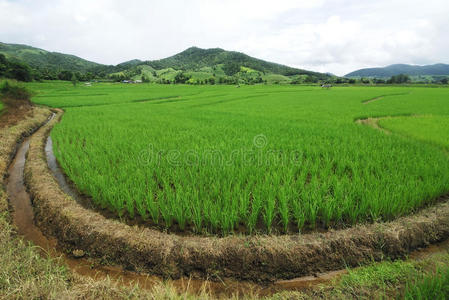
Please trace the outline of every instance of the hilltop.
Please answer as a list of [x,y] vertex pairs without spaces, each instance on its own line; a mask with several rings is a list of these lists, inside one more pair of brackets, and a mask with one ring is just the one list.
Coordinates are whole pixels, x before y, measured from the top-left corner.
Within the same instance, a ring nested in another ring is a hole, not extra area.
[[259,83],[263,82],[276,83],[288,83],[300,78],[304,81],[307,77],[311,80],[326,80],[330,75],[290,67],[283,65],[266,61],[251,57],[243,53],[233,51],[229,51],[219,48],[203,49],[196,47],[192,47],[170,57],[158,60],[146,61],[133,60],[116,66],[115,71],[110,74],[110,77],[116,80],[121,80],[130,78],[135,79],[140,79],[162,83],[168,83],[172,82],[198,84],[215,82],[220,83]]
[[86,72],[93,68],[100,66],[101,64],[89,61],[73,55],[66,54],[55,52],[51,52],[41,49],[25,45],[17,44],[8,44],[0,42],[0,53],[5,55],[6,58],[10,60],[15,60],[24,63],[35,69],[47,69],[53,71],[69,70],[76,72]]
[[170,57],[164,59],[145,62],[147,63],[144,63],[156,69],[171,68],[183,70],[193,70],[205,67],[211,67],[223,64],[237,63],[238,64],[261,72],[277,74],[288,76],[297,75],[315,75],[320,76],[325,74],[293,68],[287,66],[266,61],[251,57],[243,53],[232,51],[227,51],[220,48],[203,49],[196,47],[191,47],[182,52]]

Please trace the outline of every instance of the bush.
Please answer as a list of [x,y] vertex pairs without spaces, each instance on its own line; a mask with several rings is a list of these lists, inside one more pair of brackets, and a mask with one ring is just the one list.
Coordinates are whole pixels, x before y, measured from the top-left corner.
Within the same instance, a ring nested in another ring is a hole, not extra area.
[[24,87],[23,87],[16,85],[11,84],[7,81],[6,80],[0,88],[0,94],[1,92],[3,98],[8,98],[18,100],[29,100],[31,96],[30,92]]

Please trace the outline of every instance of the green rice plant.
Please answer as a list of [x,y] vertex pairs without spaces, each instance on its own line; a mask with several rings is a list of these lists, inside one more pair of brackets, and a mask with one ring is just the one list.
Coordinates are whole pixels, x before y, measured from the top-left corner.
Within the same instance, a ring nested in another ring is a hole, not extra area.
[[[294,227],[299,231],[321,227],[351,225],[360,222],[385,221],[414,212],[449,191],[449,160],[447,154],[449,125],[449,89],[416,87],[338,87],[325,91],[319,88],[296,86],[243,86],[239,89],[229,86],[182,86],[94,84],[90,87],[78,87],[75,91],[68,83],[27,83],[36,94],[32,100],[37,103],[65,108],[64,118],[52,130],[55,154],[63,170],[81,192],[91,197],[94,205],[109,209],[120,216],[137,217],[167,229],[177,226],[182,230],[226,234],[236,230],[248,232],[287,232]],[[370,117],[389,117],[380,119],[379,124],[393,133],[388,134],[353,121]],[[363,100],[375,98],[380,95],[392,95],[383,100],[363,104]]]

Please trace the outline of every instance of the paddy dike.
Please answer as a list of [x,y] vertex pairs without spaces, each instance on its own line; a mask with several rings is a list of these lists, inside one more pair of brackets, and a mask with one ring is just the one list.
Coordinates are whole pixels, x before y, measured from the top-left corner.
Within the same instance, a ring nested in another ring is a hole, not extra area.
[[218,281],[227,278],[260,282],[267,284],[280,280],[287,280],[303,276],[313,276],[325,272],[343,269],[386,258],[403,258],[415,249],[445,240],[449,237],[449,197],[443,197],[439,203],[431,207],[423,209],[414,215],[403,217],[391,222],[356,226],[342,230],[331,230],[319,233],[272,236],[268,235],[242,236],[237,235],[224,237],[179,236],[137,226],[129,226],[116,220],[109,219],[96,212],[83,207],[63,191],[48,167],[44,151],[48,133],[61,116],[61,111],[56,117],[32,136],[25,169],[25,180],[33,199],[33,204],[37,223],[46,236],[53,236],[57,239],[59,247],[69,253],[80,251],[87,257],[96,259],[108,264],[122,265],[126,270],[159,275],[165,278],[177,279],[187,276]]

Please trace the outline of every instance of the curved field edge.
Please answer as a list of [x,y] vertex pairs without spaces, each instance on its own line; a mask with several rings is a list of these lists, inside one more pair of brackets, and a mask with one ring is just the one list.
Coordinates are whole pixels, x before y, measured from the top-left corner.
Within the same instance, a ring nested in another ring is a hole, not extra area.
[[356,226],[349,229],[301,235],[269,236],[230,236],[222,238],[214,237],[183,237],[164,233],[146,228],[131,227],[122,223],[108,219],[92,211],[85,209],[62,191],[48,169],[44,153],[45,140],[51,128],[60,119],[60,115],[32,136],[25,171],[26,182],[34,199],[34,204],[39,225],[46,233],[57,237],[67,250],[82,249],[91,256],[122,265],[129,269],[175,278],[188,274],[195,277],[211,278],[226,277],[262,281],[271,281],[277,279],[287,279],[329,270],[339,269],[389,257],[394,258],[403,257],[414,249],[449,238],[449,201],[444,202],[423,210],[413,216],[403,217],[391,222]]

